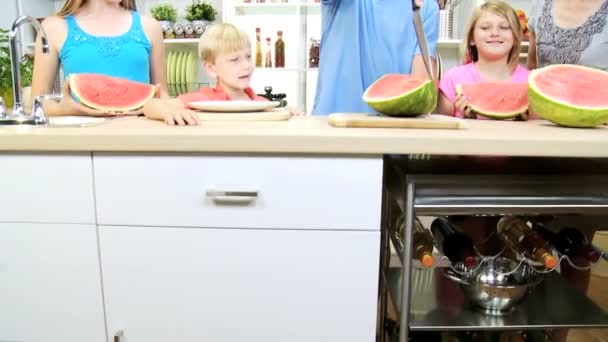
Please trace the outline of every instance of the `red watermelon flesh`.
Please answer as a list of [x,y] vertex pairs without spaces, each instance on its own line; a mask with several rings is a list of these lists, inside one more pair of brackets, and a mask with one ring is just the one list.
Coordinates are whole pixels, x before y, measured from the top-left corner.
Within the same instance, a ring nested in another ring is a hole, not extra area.
[[458,92],[464,94],[468,99],[472,110],[478,114],[489,118],[498,119],[505,119],[517,117],[528,109],[528,83],[498,82],[479,82],[481,83],[457,85]]
[[362,98],[369,106],[378,112],[386,115],[401,116],[415,116],[425,114],[430,112],[435,108],[437,101],[437,91],[432,81],[415,76],[404,74],[385,74],[379,78],[367,88]]
[[69,80],[70,89],[73,96],[82,104],[92,108],[108,112],[124,112],[136,110],[144,106],[154,95],[156,90],[155,86],[148,84],[110,76],[98,74],[87,74],[83,73],[70,75]]
[[606,75],[590,69],[578,68],[573,68],[569,66],[557,66],[552,66],[551,72],[541,73],[534,77],[534,83],[537,88],[542,89],[544,95],[558,101],[561,101],[575,106],[586,107],[608,107],[608,79]]
[[384,99],[399,96],[421,86],[426,80],[416,76],[396,74],[390,74],[383,76],[382,82],[378,82],[368,89],[366,93],[366,96],[371,99],[376,98],[380,98]]

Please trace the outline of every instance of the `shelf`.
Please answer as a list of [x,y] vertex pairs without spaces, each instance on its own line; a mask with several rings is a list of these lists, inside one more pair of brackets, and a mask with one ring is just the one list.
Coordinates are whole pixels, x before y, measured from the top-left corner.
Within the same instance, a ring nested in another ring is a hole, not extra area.
[[199,38],[177,38],[175,39],[164,39],[164,43],[166,44],[175,45],[189,45],[198,44],[199,40]]
[[[438,331],[443,330],[510,330],[533,329],[562,328],[601,328],[608,327],[608,314],[589,299],[578,291],[564,279],[555,272],[548,273],[545,278],[513,312],[504,316],[489,316],[472,309],[464,297],[459,285],[440,274],[441,270],[438,268],[433,270],[414,269],[412,273],[412,293],[410,330]],[[388,269],[387,278],[392,297],[398,302],[399,297],[400,268]]]
[[[453,158],[436,158],[429,160],[407,160],[395,159],[388,171],[393,176],[387,178],[387,188],[396,199],[400,207],[405,211],[404,194],[405,186],[408,181],[415,185],[415,196],[414,205],[417,215],[467,215],[472,213],[493,215],[576,214],[603,216],[608,212],[608,182],[600,171],[608,167],[608,162],[600,160],[556,159],[546,159],[534,162],[527,158],[508,158],[509,164],[505,163],[506,159],[497,158],[492,161],[482,162],[473,158],[459,158],[460,162]],[[441,170],[443,174],[429,174],[430,168]],[[522,175],[522,171],[535,174]]]
[[280,2],[273,2],[257,3],[254,2],[250,3],[243,3],[233,6],[238,9],[239,8],[288,8],[309,7],[320,7],[320,3],[308,2],[286,2],[288,3]]
[[278,3],[267,2],[265,3],[243,3],[233,6],[237,15],[287,15],[296,14],[299,12],[307,14],[320,14],[320,3],[304,2]]
[[271,67],[273,68],[263,67],[255,67],[255,72],[298,72],[303,70],[296,68],[277,68]]
[[461,44],[462,43],[460,39],[439,39],[437,45],[439,47],[451,47],[458,48]]

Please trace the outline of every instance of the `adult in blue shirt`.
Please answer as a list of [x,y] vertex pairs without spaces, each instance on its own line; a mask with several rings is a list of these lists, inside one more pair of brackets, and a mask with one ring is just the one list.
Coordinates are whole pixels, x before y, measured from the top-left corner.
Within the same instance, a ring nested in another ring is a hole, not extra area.
[[[366,88],[384,74],[391,73],[413,74],[428,78],[419,48],[413,23],[413,12],[411,0],[322,0],[322,30],[319,72],[315,101],[312,114],[319,115],[327,115],[333,112],[375,112],[361,98]],[[430,55],[434,57],[438,38],[438,5],[436,0],[427,0],[422,3],[421,14]]]

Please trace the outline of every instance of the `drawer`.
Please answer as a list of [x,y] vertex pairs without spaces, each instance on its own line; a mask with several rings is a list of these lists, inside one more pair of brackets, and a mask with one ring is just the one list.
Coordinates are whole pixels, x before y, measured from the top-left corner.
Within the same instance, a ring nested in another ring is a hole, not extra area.
[[372,230],[379,230],[380,224],[382,168],[381,156],[366,158],[225,156],[193,155],[150,155],[144,156],[105,154],[94,154],[95,187],[98,222],[105,225],[129,225],[238,228]]
[[59,154],[48,155],[34,154],[0,154],[0,222],[74,223],[95,223],[93,188],[92,163],[90,154],[79,154],[75,155]]

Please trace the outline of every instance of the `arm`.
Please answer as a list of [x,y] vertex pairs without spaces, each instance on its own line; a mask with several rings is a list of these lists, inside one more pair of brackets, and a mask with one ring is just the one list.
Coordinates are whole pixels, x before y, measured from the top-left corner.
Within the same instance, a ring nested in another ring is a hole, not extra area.
[[[437,63],[434,57],[436,54],[436,49],[438,40],[439,14],[439,9],[436,1],[425,1],[423,4],[421,0],[416,0],[419,5],[422,3],[421,13],[423,20],[423,26],[427,42],[430,57],[431,55],[431,70],[433,74],[433,80],[436,85],[438,84],[437,76],[438,72]],[[412,75],[416,75],[426,79],[429,77],[425,67],[423,58],[421,54],[419,46],[417,46],[412,62],[411,73]]]
[[169,125],[195,125],[200,123],[199,117],[194,111],[184,108],[184,103],[180,100],[175,98],[171,99],[163,99],[153,98],[144,105],[143,111],[146,118],[150,119],[163,121]]
[[150,69],[150,75],[151,83],[160,85],[160,98],[169,98],[168,93],[166,75],[166,62],[165,47],[163,37],[162,29],[159,23],[154,19],[150,17],[142,15],[142,25],[146,35],[151,44]]
[[538,67],[537,62],[537,50],[536,37],[535,33],[537,28],[538,17],[544,14],[542,12],[543,3],[542,1],[534,0],[532,3],[531,9],[529,13],[527,26],[530,34],[529,43],[528,54],[526,62],[526,67],[528,70],[532,70]]
[[446,115],[450,116],[454,116],[454,105],[442,91],[439,91],[439,94],[437,108],[437,113]]
[[49,17],[42,22],[42,26],[46,33],[48,38],[49,51],[45,54],[42,53],[40,37],[36,37],[34,52],[34,60],[31,91],[32,98],[36,96],[51,93],[59,65],[58,49],[57,40],[63,41],[67,35],[67,28],[62,26],[61,18],[53,17]]
[[537,68],[536,44],[535,32],[530,32],[529,46],[528,50],[528,54],[526,64],[527,69],[532,70],[536,68]]
[[[428,74],[424,62],[422,55],[418,54],[413,57],[412,64],[411,75],[415,75],[420,77],[424,79],[428,79]],[[437,63],[435,58],[431,57],[431,70],[433,74],[433,81],[436,86],[438,84],[437,73],[438,75],[437,69]]]
[[[44,54],[42,53],[40,36],[36,38],[35,47],[31,99],[37,96],[51,93],[55,80],[59,65],[59,49],[64,43],[67,36],[67,27],[63,18],[55,17],[49,17],[42,22],[42,26],[47,34],[49,49],[48,53]],[[100,112],[86,107],[76,102],[71,98],[68,83],[66,80],[63,87],[62,92],[64,96],[62,101],[58,103],[53,101],[45,101],[43,105],[46,114],[50,116],[67,115],[92,115],[99,116],[104,114]]]

